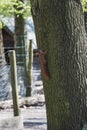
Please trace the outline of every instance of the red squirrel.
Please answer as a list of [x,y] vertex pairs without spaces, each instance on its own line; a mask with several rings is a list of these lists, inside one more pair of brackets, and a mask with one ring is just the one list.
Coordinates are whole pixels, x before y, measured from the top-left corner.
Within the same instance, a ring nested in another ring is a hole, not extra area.
[[40,61],[42,72],[43,75],[45,80],[49,80],[50,78],[50,74],[47,67],[47,62],[45,57],[47,53],[47,50],[45,51],[38,50],[39,61]]

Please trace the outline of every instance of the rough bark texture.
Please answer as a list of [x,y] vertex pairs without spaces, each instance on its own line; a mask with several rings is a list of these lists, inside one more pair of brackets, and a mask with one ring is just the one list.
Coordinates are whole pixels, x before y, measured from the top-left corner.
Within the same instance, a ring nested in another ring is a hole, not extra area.
[[60,0],[31,0],[31,9],[35,25],[36,35],[38,45],[38,49],[43,50],[47,50],[48,52],[46,57],[48,62],[48,67],[50,74],[50,80],[46,81],[45,80],[43,76],[43,80],[44,88],[46,102],[47,118],[47,126],[48,124],[47,130],[82,130],[83,125],[86,120],[86,95],[87,97],[86,91],[85,66],[86,53],[85,52],[86,44],[85,39],[85,35],[84,20],[81,5],[80,0],[64,0],[66,1]]
[[3,42],[2,31],[0,29],[0,66],[3,65],[5,65],[6,64],[4,51]]

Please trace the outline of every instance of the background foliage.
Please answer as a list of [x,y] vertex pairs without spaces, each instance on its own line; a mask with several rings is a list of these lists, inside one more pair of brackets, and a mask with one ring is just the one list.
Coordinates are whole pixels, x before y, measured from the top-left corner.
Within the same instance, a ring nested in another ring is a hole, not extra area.
[[[0,17],[4,17],[2,16],[7,17],[12,17],[14,14],[15,13],[19,15],[19,14],[24,13],[24,17],[26,17],[30,15],[30,2],[29,1],[25,3],[22,2],[18,0],[0,0]],[[22,8],[21,12],[20,10],[17,10],[14,8],[16,5],[17,9]]]
[[85,12],[87,12],[87,0],[82,0],[82,5],[84,13]]

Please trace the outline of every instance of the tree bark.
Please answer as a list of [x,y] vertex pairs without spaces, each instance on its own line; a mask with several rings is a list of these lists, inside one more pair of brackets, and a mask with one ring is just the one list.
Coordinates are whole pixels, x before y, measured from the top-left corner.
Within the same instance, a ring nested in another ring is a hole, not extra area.
[[28,74],[27,72],[28,80],[28,87],[26,89],[26,97],[32,96],[31,95],[31,89],[32,85],[31,87],[32,83],[32,74],[33,60],[33,51],[32,40],[30,40],[29,43],[29,54],[28,67]]
[[2,31],[0,29],[0,67],[2,64],[2,66],[6,64],[5,56],[4,51],[3,42]]
[[[17,57],[17,61],[20,65],[24,65],[26,61],[24,60],[26,59],[25,54],[25,21],[23,11],[22,13],[23,7],[18,7],[17,5],[13,7],[16,9],[16,10],[22,12],[18,14],[19,13],[15,13],[15,35],[16,49]],[[23,2],[23,4],[25,0],[18,0],[16,1],[18,5],[19,2]]]
[[[27,73],[27,69],[26,54],[26,50],[25,46],[26,42],[26,34],[25,25],[24,12],[21,11],[25,8],[21,7],[18,7],[17,5],[13,7],[16,9],[16,10],[22,12],[18,14],[19,13],[15,13],[15,39],[16,47],[17,65],[18,65],[24,68],[24,72],[21,73],[25,73],[25,77],[23,77],[24,81],[24,84],[27,88],[29,86],[28,82]],[[20,2],[24,3],[22,4],[26,3],[26,0],[18,0],[16,1],[18,5],[19,1]]]
[[48,53],[47,53],[46,57],[48,70],[50,74],[50,78],[47,82],[44,78],[43,74],[42,73],[43,79],[44,90],[46,102],[47,118],[47,130],[82,130],[82,126],[83,126],[86,119],[87,119],[85,115],[86,115],[86,86],[85,70],[86,54],[86,47],[87,47],[85,39],[86,38],[85,34],[84,19],[81,5],[80,0],[64,0],[66,1],[60,0],[31,0],[31,7],[32,15],[34,20],[36,35],[38,45],[38,49],[43,50],[47,50]]

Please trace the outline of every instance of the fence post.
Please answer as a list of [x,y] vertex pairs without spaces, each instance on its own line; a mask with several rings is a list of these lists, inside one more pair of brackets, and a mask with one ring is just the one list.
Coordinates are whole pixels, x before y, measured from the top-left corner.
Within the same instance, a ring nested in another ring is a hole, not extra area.
[[16,55],[14,50],[12,51],[10,51],[10,61],[11,75],[11,80],[12,92],[13,102],[14,116],[19,116],[20,115],[18,103],[18,92],[17,88],[18,90],[17,81],[17,73],[16,60]]
[[32,76],[32,71],[33,57],[33,53],[32,40],[30,40],[29,49],[29,56],[28,69],[28,86],[26,90],[26,94],[27,98],[29,96],[31,96],[31,90]]

